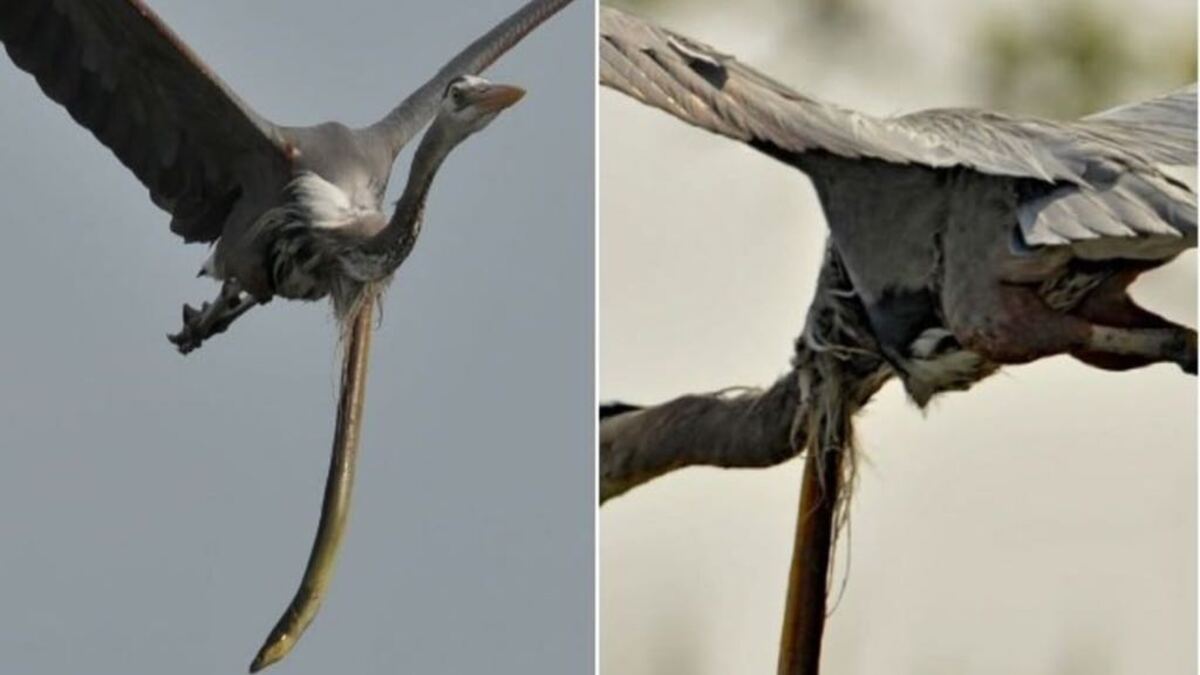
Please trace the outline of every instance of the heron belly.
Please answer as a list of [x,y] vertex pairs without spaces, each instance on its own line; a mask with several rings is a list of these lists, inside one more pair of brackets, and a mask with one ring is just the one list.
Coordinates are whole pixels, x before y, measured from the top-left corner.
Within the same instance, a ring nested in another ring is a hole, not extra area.
[[289,299],[317,300],[328,294],[331,285],[330,276],[333,262],[320,247],[307,224],[297,224],[281,228],[273,244],[270,260],[272,281],[276,294]]

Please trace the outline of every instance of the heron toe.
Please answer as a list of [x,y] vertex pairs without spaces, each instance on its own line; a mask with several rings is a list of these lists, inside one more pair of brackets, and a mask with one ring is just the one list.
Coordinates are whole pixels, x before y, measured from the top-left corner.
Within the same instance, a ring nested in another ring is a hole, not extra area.
[[1196,332],[1189,330],[1186,336],[1181,356],[1178,361],[1179,366],[1186,374],[1197,375],[1197,339]]
[[180,353],[185,355],[199,346],[199,343],[194,337],[191,331],[186,327],[178,333],[174,334],[168,334],[167,339],[174,345]]

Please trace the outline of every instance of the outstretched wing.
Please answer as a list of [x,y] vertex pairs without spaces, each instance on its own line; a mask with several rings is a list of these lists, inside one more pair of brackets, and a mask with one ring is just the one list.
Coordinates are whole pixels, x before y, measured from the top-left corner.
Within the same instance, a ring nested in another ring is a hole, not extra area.
[[1124,139],[1129,146],[1135,147],[1154,161],[1173,166],[1195,166],[1197,158],[1197,87],[1193,84],[1165,95],[1141,102],[1124,105],[1085,117],[1084,121],[1092,124],[1114,139]]
[[247,187],[245,177],[253,171],[260,180],[264,171],[276,171],[286,177],[287,155],[276,129],[242,102],[141,0],[5,0],[0,3],[0,37],[15,65],[32,74],[48,97],[64,106],[77,122],[91,131],[149,190],[154,203],[172,214],[171,230],[189,241],[210,241],[219,237],[227,214]]
[[531,31],[569,4],[573,0],[532,0],[468,46],[447,63],[429,80],[405,99],[383,119],[362,132],[391,148],[394,156],[432,119],[449,83],[459,76],[480,73],[513,47]]
[[1021,205],[1019,216],[1027,245],[1087,244],[1080,249],[1100,257],[1115,254],[1155,258],[1195,244],[1195,196],[1190,189],[1160,172],[1154,163],[1187,163],[1195,158],[1195,86],[1149,102],[1118,109],[1075,123],[1061,123],[974,110],[932,110],[891,118],[879,118],[841,108],[807,97],[706,45],[606,6],[600,16],[600,83],[705,129],[745,143],[779,158],[824,153],[850,159],[865,158],[935,168],[966,167],[991,175],[1027,179],[1047,185]]
[[696,126],[757,147],[770,146],[789,154],[819,150],[849,158],[867,157],[904,163],[921,154],[921,139],[896,133],[876,118],[813,100],[704,44],[615,9],[603,6],[600,11],[600,82]]

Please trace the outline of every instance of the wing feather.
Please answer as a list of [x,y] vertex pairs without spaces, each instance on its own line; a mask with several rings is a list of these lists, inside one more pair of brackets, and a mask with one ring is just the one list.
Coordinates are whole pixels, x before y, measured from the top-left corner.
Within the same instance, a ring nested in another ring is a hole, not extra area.
[[1111,136],[1122,138],[1155,161],[1174,166],[1195,166],[1197,159],[1196,119],[1197,115],[1197,86],[1193,84],[1159,97],[1110,109],[1084,118],[1084,121],[1092,123]]
[[245,105],[141,0],[5,0],[0,5],[0,37],[14,64],[33,75],[46,95],[66,108],[74,120],[92,132],[149,189],[153,202],[173,215],[171,229],[189,241],[217,239],[233,205],[246,188],[248,172],[276,171],[283,182],[289,160],[277,128]]

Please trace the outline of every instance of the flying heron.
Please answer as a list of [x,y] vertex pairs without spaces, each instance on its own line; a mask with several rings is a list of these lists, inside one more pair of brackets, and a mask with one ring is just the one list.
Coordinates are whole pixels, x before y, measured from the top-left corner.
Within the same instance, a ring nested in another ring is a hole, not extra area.
[[[35,77],[42,90],[106,145],[149,191],[153,202],[171,215],[171,230],[188,242],[209,242],[215,246],[199,272],[222,283],[216,298],[198,308],[184,304],[182,328],[169,339],[185,355],[228,328],[241,314],[276,297],[304,300],[330,299],[343,328],[345,355],[330,471],[317,536],[300,588],[250,667],[254,672],[286,656],[315,615],[329,581],[347,515],[361,418],[372,318],[378,295],[412,250],[420,231],[425,202],[436,172],[453,149],[523,97],[521,88],[489,82],[477,75],[572,0],[532,0],[458,54],[424,84],[374,124],[355,129],[333,121],[309,127],[278,126],[259,115],[225,85],[141,0],[100,0],[84,3],[50,3],[39,0],[14,0],[0,5],[0,39],[15,64]],[[423,129],[427,129],[416,150],[401,198],[387,215],[383,201],[396,155]]]
[[805,173],[812,180],[828,220],[832,240],[846,266],[886,358],[899,375],[914,402],[923,407],[938,392],[964,389],[1003,366],[1065,353],[1103,369],[1128,369],[1168,360],[1196,374],[1196,333],[1138,308],[1125,291],[1135,278],[1196,246],[1195,195],[1189,187],[1160,169],[1161,165],[1190,166],[1196,162],[1196,85],[1142,103],[1123,106],[1068,123],[968,109],[938,109],[881,119],[825,103],[799,93],[708,46],[609,7],[601,8],[601,83],[706,130],[734,139]]
[[838,490],[851,476],[837,468],[840,446],[849,446],[850,417],[893,374],[902,380],[911,401],[923,408],[939,393],[966,389],[1005,366],[1065,353],[1096,367],[1120,371],[1166,361],[1196,373],[1196,332],[1137,307],[1126,291],[1138,276],[1196,246],[1196,195],[1163,167],[1196,164],[1196,86],[1066,123],[978,110],[931,110],[884,118],[854,112],[801,94],[708,45],[616,9],[602,7],[600,22],[600,83],[697,127],[734,140],[802,172],[812,181],[829,226],[829,247],[804,335],[798,340],[793,372],[759,395],[687,396],[650,408],[614,404],[601,408],[601,495],[607,498],[683,465],[767,466],[809,450],[780,658],[780,673],[815,673],[818,665],[834,504],[845,506]]

